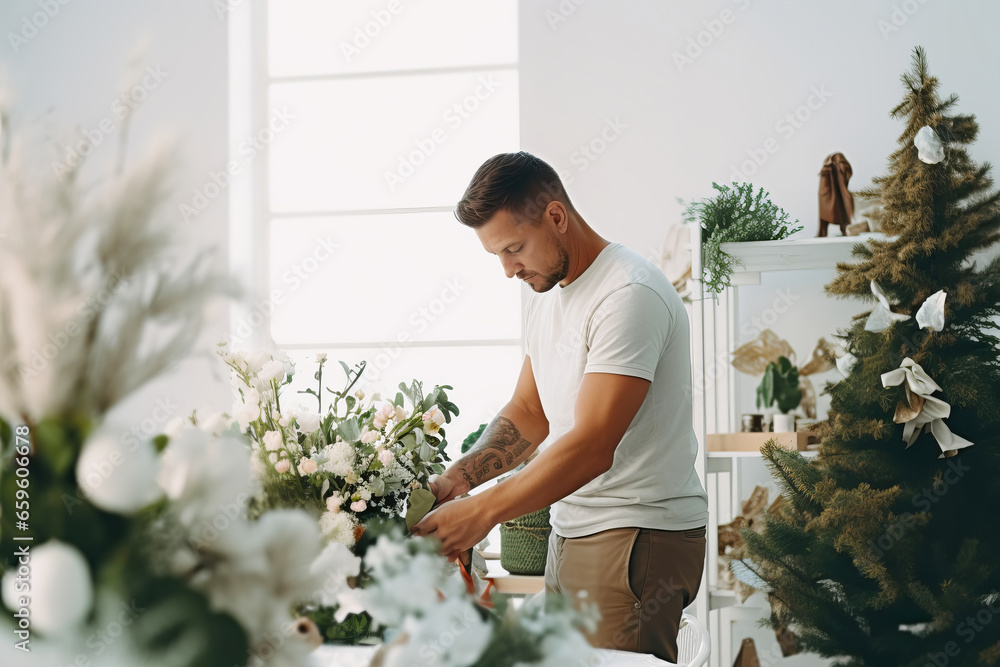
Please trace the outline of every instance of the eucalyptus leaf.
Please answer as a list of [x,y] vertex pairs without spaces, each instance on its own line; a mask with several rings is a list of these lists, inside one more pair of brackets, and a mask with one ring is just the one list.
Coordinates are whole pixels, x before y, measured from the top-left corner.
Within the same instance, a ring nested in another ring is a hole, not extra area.
[[385,492],[385,483],[381,478],[377,477],[369,482],[369,487],[372,493],[376,496],[383,496]]
[[351,374],[350,368],[345,362],[341,360],[339,362],[343,369],[348,379],[350,378],[350,374]]
[[417,524],[420,520],[430,512],[436,501],[436,496],[430,491],[426,489],[420,488],[412,492],[409,499],[409,505],[405,517],[405,522],[408,530],[412,530],[413,526]]
[[326,494],[330,487],[330,481],[327,477],[323,482],[320,493],[320,499],[324,498]]
[[359,441],[361,435],[357,417],[352,417],[339,424],[337,431],[343,440],[351,442]]
[[419,456],[422,460],[427,461],[431,460],[433,458],[435,451],[428,443],[422,442],[419,447]]

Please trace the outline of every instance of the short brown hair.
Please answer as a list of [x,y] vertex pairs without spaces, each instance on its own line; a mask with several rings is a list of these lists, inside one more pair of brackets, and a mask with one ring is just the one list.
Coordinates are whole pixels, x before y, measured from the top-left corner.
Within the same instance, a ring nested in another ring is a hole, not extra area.
[[548,164],[539,158],[524,151],[495,155],[482,164],[476,172],[455,210],[455,217],[466,226],[477,228],[484,224],[501,210],[509,212],[519,222],[537,222],[545,208],[553,201],[559,201],[570,210],[575,210],[556,171]]

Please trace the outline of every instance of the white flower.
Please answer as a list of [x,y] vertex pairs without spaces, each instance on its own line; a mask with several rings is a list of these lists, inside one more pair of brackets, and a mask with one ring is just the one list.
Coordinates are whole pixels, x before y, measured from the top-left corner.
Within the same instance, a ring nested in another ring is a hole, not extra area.
[[246,353],[244,360],[250,373],[258,373],[265,365],[267,363],[273,359],[272,355],[265,349],[259,349]]
[[180,436],[186,426],[187,418],[182,416],[178,416],[169,421],[164,428],[163,434],[172,439]]
[[268,456],[268,458],[271,464],[276,464],[278,460],[278,456],[277,452],[271,452]]
[[381,401],[381,396],[380,392],[376,392],[372,394],[371,399],[372,403],[375,403]]
[[283,427],[288,427],[293,419],[295,418],[295,414],[291,411],[287,410],[283,410],[278,419],[279,425]]
[[387,422],[395,416],[395,406],[389,402],[384,402],[378,408],[373,418],[373,424],[377,430],[385,427]]
[[220,413],[214,413],[199,421],[199,427],[208,432],[214,435],[218,435],[229,427],[230,422]]
[[319,521],[319,527],[325,537],[328,541],[340,543],[350,548],[355,544],[355,528],[357,524],[352,514],[345,512],[337,512],[329,511],[322,514]]
[[359,495],[362,501],[370,501],[372,493],[367,489],[362,488],[358,492]]
[[318,468],[317,462],[309,458],[303,458],[297,466],[300,475],[305,476],[316,472]]
[[[467,598],[449,598],[430,607],[422,618],[416,619],[411,616],[405,620],[402,629],[410,637],[406,645],[391,647],[405,655],[405,662],[394,662],[387,654],[387,664],[413,664],[431,667],[456,667],[474,664],[487,646],[492,636],[492,625],[481,617]],[[454,641],[445,644],[441,641],[442,633],[447,631]],[[413,662],[414,655],[419,655],[425,659]],[[559,664],[576,664],[571,662]]]
[[362,512],[366,510],[367,506],[366,501],[362,500],[351,502],[350,509],[355,512]]
[[402,422],[409,418],[409,415],[405,409],[401,406],[395,406],[394,416],[397,422]]
[[290,463],[289,459],[285,458],[278,461],[275,465],[275,469],[279,474],[283,474],[288,472],[290,468]]
[[157,452],[150,441],[143,439],[134,439],[132,447],[126,447],[106,429],[101,429],[89,437],[77,462],[76,477],[80,486],[94,505],[109,512],[126,515],[130,515],[158,499],[164,492],[156,485],[159,463]]
[[433,423],[439,426],[446,422],[445,416],[438,406],[434,406],[423,414],[422,419],[425,422]]
[[318,412],[304,411],[296,413],[296,419],[300,431],[304,433],[311,433],[317,431],[320,427],[322,417]]
[[[53,539],[31,549],[30,607],[32,628],[53,639],[59,639],[71,635],[80,625],[90,611],[94,600],[94,593],[89,567],[84,557],[76,547]],[[16,570],[10,570],[4,578],[2,587],[4,603],[11,609],[19,609],[18,598],[24,595],[16,590]]]
[[[240,425],[241,431],[244,431],[249,427],[250,423],[260,418],[261,414],[259,403],[255,402],[253,403],[241,403],[234,404],[233,411],[233,416]],[[251,390],[251,393],[257,395],[256,391]]]
[[271,430],[265,432],[262,439],[266,450],[274,452],[280,450],[283,446],[282,434],[277,431]]
[[275,360],[271,360],[264,364],[258,375],[261,380],[269,383],[273,380],[282,381],[285,377],[285,365],[281,361]]
[[364,390],[359,388],[355,393],[354,395],[359,401],[364,399],[365,395],[365,394]]
[[315,357],[315,362],[318,363],[323,363],[327,360],[328,356],[327,353],[317,353]]
[[188,429],[181,437],[170,442],[160,458],[160,469],[156,481],[173,502],[171,507],[182,525],[191,526],[202,519],[215,516],[219,511],[219,507],[236,502],[242,495],[249,495],[250,475],[250,460],[249,451],[242,440],[226,435],[214,437],[200,429]]
[[338,442],[327,446],[323,451],[326,457],[322,467],[324,471],[329,472],[340,477],[348,477],[352,472],[353,467],[356,461],[356,452],[351,444],[346,442]]
[[361,442],[365,444],[370,444],[376,441],[380,436],[379,431],[371,429],[364,431],[361,437]]
[[[310,567],[310,572],[317,580],[322,579],[323,583],[318,589],[316,597],[317,601],[326,606],[340,605],[342,596],[347,599],[345,595],[351,589],[348,583],[348,577],[356,577],[360,574],[361,558],[353,554],[348,546],[340,542],[332,540]],[[344,615],[338,619],[340,623],[347,614],[346,610]]]

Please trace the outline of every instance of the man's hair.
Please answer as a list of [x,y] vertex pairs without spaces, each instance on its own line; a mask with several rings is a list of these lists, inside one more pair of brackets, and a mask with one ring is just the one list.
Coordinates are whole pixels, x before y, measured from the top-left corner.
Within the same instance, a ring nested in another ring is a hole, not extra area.
[[575,210],[558,175],[550,165],[530,153],[520,152],[498,154],[484,162],[476,172],[455,210],[455,215],[460,222],[472,228],[480,227],[500,211],[508,211],[518,223],[539,221],[543,212],[551,201],[560,201],[569,210]]

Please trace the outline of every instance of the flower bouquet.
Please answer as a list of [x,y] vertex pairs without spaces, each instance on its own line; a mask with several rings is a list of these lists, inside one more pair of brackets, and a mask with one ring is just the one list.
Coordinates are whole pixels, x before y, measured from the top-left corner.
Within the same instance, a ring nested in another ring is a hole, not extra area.
[[[443,427],[460,410],[446,396],[451,386],[436,386],[425,397],[422,382],[401,383],[393,401],[382,400],[377,392],[368,397],[361,388],[351,393],[364,371],[365,361],[352,368],[341,362],[346,378],[342,390],[326,389],[333,397],[324,407],[323,377],[327,355],[317,354],[316,387],[299,391],[316,399],[317,411],[293,404],[282,394],[294,377],[295,367],[282,351],[231,351],[222,343],[218,352],[231,371],[231,383],[238,397],[231,418],[251,440],[257,491],[250,503],[250,514],[259,514],[273,509],[302,507],[314,513],[327,543],[340,543],[353,551],[367,524],[400,523],[411,493],[421,489],[426,501],[430,476],[444,471],[446,439]],[[299,609],[317,623],[327,640],[355,643],[371,636],[372,620],[366,613],[344,615],[344,607],[320,604]],[[366,577],[356,576],[353,583],[363,587]]]
[[316,512],[326,539],[353,546],[365,522],[374,519],[382,520],[400,517],[412,490],[427,487],[430,475],[444,472],[446,438],[442,426],[460,411],[449,401],[445,390],[451,386],[437,386],[425,396],[421,382],[415,380],[408,386],[402,383],[393,401],[385,401],[375,392],[366,404],[364,390],[351,391],[364,371],[365,361],[352,368],[341,362],[347,378],[342,391],[329,390],[334,396],[323,413],[323,376],[326,354],[317,355],[316,388],[301,391],[317,398],[318,411],[282,404],[282,389],[291,383],[296,369],[284,353],[229,351],[224,343],[218,352],[231,370],[231,382],[239,397],[232,416],[254,444],[255,472],[261,484],[255,503],[258,511],[280,507],[305,507]]

